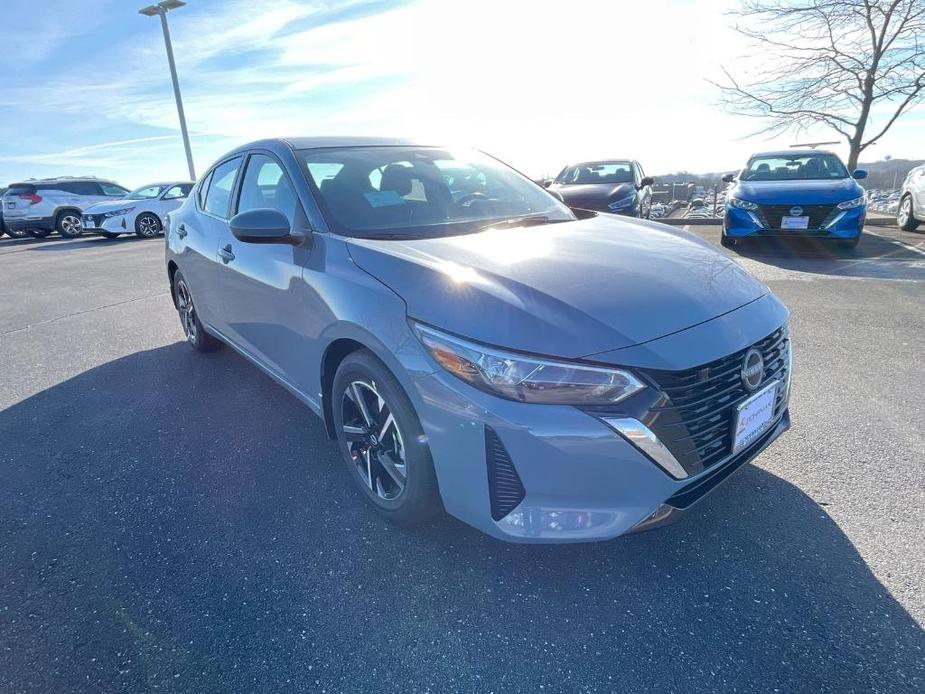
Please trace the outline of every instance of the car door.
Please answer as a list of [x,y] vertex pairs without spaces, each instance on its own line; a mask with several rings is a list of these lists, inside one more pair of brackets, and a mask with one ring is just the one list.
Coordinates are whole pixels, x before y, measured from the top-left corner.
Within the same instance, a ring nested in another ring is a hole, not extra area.
[[[241,348],[254,357],[266,367],[296,387],[304,386],[302,374],[306,363],[306,344],[308,339],[301,328],[300,316],[305,309],[302,269],[312,253],[310,242],[299,245],[281,243],[257,244],[240,242],[227,227],[219,243],[219,285],[229,337]],[[249,154],[237,194],[235,213],[260,208],[272,208],[281,211],[289,220],[291,228],[305,231],[308,225],[292,182],[278,159],[268,151],[254,151]]]
[[915,217],[920,220],[925,219],[925,166],[921,166],[913,172],[911,183],[914,213]]
[[231,215],[232,196],[243,160],[243,155],[237,155],[217,163],[203,178],[195,192],[196,198],[189,212],[178,215],[175,221],[176,228],[170,232],[182,240],[180,267],[190,288],[200,319],[208,326],[224,334],[227,332],[227,321],[224,315],[218,271],[219,260],[217,254],[220,243],[228,232],[228,220]]

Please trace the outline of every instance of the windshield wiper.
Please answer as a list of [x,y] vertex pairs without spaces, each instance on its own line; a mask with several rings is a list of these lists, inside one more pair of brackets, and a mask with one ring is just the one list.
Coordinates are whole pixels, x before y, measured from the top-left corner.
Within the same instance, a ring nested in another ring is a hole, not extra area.
[[519,227],[520,226],[531,226],[571,221],[566,219],[554,219],[547,215],[526,215],[522,216],[499,220],[480,226],[475,229],[476,232],[491,228]]

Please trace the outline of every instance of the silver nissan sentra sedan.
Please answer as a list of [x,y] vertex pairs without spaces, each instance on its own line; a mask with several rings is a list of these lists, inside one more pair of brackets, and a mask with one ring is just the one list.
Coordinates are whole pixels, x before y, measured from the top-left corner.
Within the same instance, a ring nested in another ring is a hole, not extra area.
[[701,239],[658,223],[571,209],[541,187],[484,153],[404,140],[359,138],[295,138],[259,141],[234,150],[212,165],[182,207],[170,214],[165,232],[167,268],[172,294],[186,338],[200,352],[228,344],[275,379],[322,417],[360,492],[382,515],[404,524],[424,520],[442,509],[496,538],[527,543],[601,540],[668,522],[757,455],[788,428],[791,358],[787,308],[763,285]]

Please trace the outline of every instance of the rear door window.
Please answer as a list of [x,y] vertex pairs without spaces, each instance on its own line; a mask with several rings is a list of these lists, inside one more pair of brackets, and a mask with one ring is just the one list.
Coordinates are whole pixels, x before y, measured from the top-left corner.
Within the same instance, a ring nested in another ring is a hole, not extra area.
[[231,200],[231,196],[239,167],[241,163],[241,157],[236,157],[218,165],[212,172],[210,185],[206,195],[204,208],[206,212],[224,219],[228,219]]

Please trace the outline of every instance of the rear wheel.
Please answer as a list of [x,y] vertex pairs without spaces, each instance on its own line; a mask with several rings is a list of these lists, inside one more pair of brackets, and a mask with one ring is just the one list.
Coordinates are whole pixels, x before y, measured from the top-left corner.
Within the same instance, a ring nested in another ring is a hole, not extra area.
[[151,213],[144,213],[139,215],[135,222],[135,231],[136,235],[142,238],[153,238],[162,232],[162,226],[158,217]]
[[80,215],[75,211],[69,210],[61,212],[57,215],[55,223],[55,228],[59,235],[65,238],[78,238],[83,232]]
[[339,447],[350,474],[367,499],[381,515],[395,522],[410,524],[421,522],[435,515],[441,508],[431,455],[419,420],[408,397],[392,374],[371,352],[361,350],[348,355],[340,364],[334,379],[331,396],[332,409]]
[[913,231],[919,226],[920,222],[915,218],[913,210],[911,195],[908,194],[901,199],[897,215],[897,224],[900,229],[906,231]]
[[200,352],[207,352],[215,350],[221,346],[221,342],[206,332],[197,314],[191,293],[184,277],[181,272],[177,271],[174,278],[174,297],[180,320],[186,339],[194,349]]

